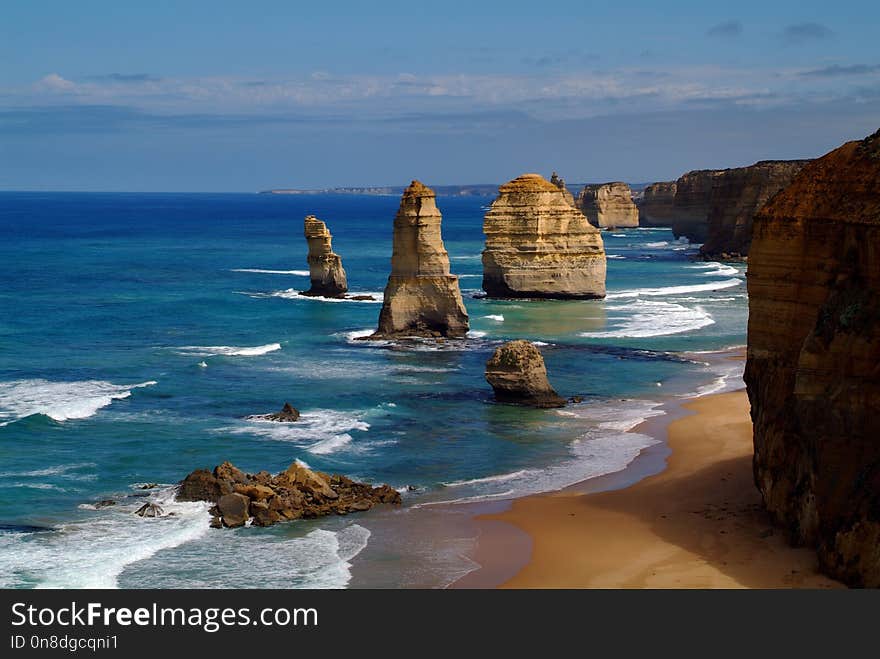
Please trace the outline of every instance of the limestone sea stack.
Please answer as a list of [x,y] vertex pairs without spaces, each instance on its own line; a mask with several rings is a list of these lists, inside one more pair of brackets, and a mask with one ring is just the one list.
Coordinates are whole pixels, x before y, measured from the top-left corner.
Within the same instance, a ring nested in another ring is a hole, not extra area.
[[805,160],[785,161],[760,161],[751,166],[724,170],[714,180],[707,220],[707,233],[701,251],[702,256],[708,259],[726,259],[748,256],[752,235],[752,224],[754,215],[772,196],[791,183],[796,175],[809,161]]
[[638,226],[639,216],[638,209],[633,201],[631,188],[624,182],[611,182],[594,185],[586,185],[578,195],[577,204],[592,225],[602,228],[625,228]]
[[676,181],[669,182],[657,182],[647,186],[643,192],[641,201],[638,205],[639,213],[639,225],[645,227],[671,227],[674,215],[673,211],[676,188]]
[[332,236],[324,223],[312,215],[304,217],[304,233],[308,243],[308,261],[311,285],[310,289],[301,293],[306,296],[343,297],[348,290],[346,275],[342,265],[341,257],[332,251]]
[[483,254],[483,289],[490,297],[513,298],[603,298],[605,293],[606,258],[600,231],[590,224],[582,213],[567,202],[562,190],[538,174],[525,174],[499,187],[498,196],[484,217],[486,244]]
[[460,293],[458,277],[450,273],[449,258],[441,237],[441,214],[436,205],[435,192],[417,180],[413,181],[403,194],[398,212],[394,220],[393,249],[391,268],[377,330],[370,338],[389,338],[413,336],[463,338],[468,330],[468,316]]
[[850,142],[802,168],[792,183],[764,206],[755,216],[748,270],[749,313],[747,362],[745,375],[754,427],[754,476],[768,510],[795,543],[817,546],[821,570],[853,586],[880,587],[880,131],[862,141]]
[[568,188],[563,178],[558,176],[558,174],[554,171],[551,176],[550,182],[561,190],[566,201],[573,207],[577,207],[575,198]]
[[500,402],[516,403],[544,408],[563,407],[567,402],[558,395],[549,383],[543,357],[535,345],[525,340],[515,340],[498,347],[487,363],[485,375],[487,381],[493,388],[496,399]]

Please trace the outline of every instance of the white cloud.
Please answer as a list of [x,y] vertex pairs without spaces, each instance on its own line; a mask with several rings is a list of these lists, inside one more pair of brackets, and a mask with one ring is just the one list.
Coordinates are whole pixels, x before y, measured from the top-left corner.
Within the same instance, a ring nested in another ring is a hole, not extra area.
[[59,92],[64,92],[73,90],[77,85],[73,82],[66,79],[56,73],[50,73],[42,78],[37,84],[39,88]]

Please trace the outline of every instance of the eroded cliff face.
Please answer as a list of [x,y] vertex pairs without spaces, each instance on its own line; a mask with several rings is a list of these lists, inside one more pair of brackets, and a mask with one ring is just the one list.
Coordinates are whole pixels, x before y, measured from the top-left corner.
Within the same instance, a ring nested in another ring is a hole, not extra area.
[[695,170],[682,175],[676,182],[676,190],[673,203],[673,211],[672,231],[676,238],[686,237],[692,243],[703,243],[708,235],[708,216],[711,203],[711,195],[716,178],[722,174],[723,170]]
[[602,228],[618,228],[637,227],[639,220],[638,210],[632,198],[632,191],[626,183],[620,182],[613,182],[601,184],[585,186],[577,198],[577,204],[592,225]]
[[743,257],[748,255],[752,237],[752,227],[754,215],[772,196],[791,183],[796,175],[809,161],[805,160],[786,161],[762,161],[747,167],[723,170],[714,180],[707,220],[707,234],[700,253],[705,257],[713,259]]
[[314,216],[310,215],[305,217],[304,224],[304,232],[309,248],[307,260],[309,267],[311,288],[300,294],[308,296],[343,297],[347,291],[347,277],[342,265],[341,257],[332,251],[332,237],[324,222],[319,220]]
[[649,227],[668,227],[672,225],[675,193],[677,188],[675,180],[670,182],[657,182],[647,186],[643,192],[642,201],[638,204],[639,216],[639,225]]
[[752,408],[755,447],[754,466],[755,481],[772,516],[787,529],[793,543],[816,545],[822,570],[833,576],[856,586],[880,586],[880,131],[862,142],[852,142],[803,167],[791,185],[774,197],[755,217],[748,273],[749,308],[748,351],[745,379]]
[[567,202],[561,190],[538,174],[525,174],[499,187],[499,195],[483,219],[486,245],[483,255],[483,288],[490,297],[581,298],[602,298],[605,294],[606,257],[600,231],[590,224],[582,213]]
[[460,293],[458,277],[450,273],[449,259],[441,237],[441,214],[437,207],[434,191],[418,181],[413,181],[403,194],[398,212],[394,221],[392,268],[386,288],[377,331],[371,338],[381,338],[413,336],[462,338],[468,332],[468,316]]

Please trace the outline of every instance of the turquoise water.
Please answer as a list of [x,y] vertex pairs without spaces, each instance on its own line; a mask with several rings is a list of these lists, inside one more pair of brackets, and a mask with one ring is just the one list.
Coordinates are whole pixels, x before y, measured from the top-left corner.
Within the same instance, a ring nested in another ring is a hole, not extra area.
[[[174,484],[193,469],[230,460],[245,469],[279,471],[298,458],[312,467],[402,488],[407,509],[430,507],[438,501],[488,500],[553,489],[623,467],[654,440],[627,431],[668,399],[716,388],[739,376],[739,364],[708,364],[695,353],[745,344],[747,304],[742,267],[691,261],[697,250],[660,228],[603,232],[609,254],[607,301],[492,301],[479,298],[482,215],[491,198],[440,198],[444,239],[471,318],[471,337],[465,342],[408,345],[354,341],[376,325],[380,303],[310,299],[295,294],[309,286],[301,218],[311,212],[327,222],[348,274],[351,292],[381,294],[389,268],[392,222],[399,200],[390,196],[0,193],[0,581],[0,586],[339,587],[349,583],[351,562],[370,541],[370,514],[261,529],[210,531],[203,505],[173,503],[170,487],[142,492],[139,483]],[[483,377],[484,363],[501,340],[524,337],[541,343],[552,382],[563,396],[582,395],[584,402],[558,412],[495,405]],[[277,411],[288,400],[304,413],[300,422],[290,426],[246,420],[247,416]],[[163,501],[171,517],[144,520],[131,514],[148,495]],[[236,574],[222,566],[224,551],[232,561],[244,551],[254,558]],[[409,584],[388,565],[389,585]],[[118,505],[96,510],[93,503],[110,498]],[[446,567],[438,553],[437,583]]]

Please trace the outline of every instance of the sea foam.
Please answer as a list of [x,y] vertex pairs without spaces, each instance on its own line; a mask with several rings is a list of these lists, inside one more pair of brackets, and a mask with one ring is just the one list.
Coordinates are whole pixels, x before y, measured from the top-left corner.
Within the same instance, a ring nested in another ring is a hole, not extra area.
[[283,349],[279,343],[272,343],[264,345],[251,347],[225,346],[182,346],[174,349],[180,354],[199,356],[258,356]]
[[0,427],[23,418],[39,414],[60,422],[91,417],[101,409],[110,405],[113,401],[128,398],[134,389],[154,386],[157,382],[151,381],[128,385],[118,385],[105,381],[96,380],[65,382],[55,382],[42,379],[29,379],[0,382]]
[[580,336],[587,338],[642,338],[672,335],[697,330],[715,323],[714,317],[698,305],[692,308],[672,302],[645,300],[636,300],[631,303],[607,308],[612,328],[604,331],[581,332]]

